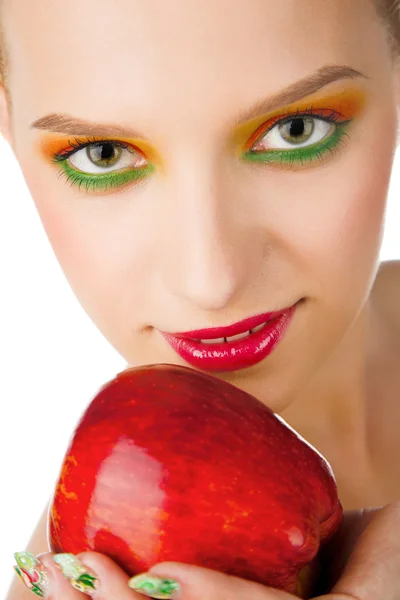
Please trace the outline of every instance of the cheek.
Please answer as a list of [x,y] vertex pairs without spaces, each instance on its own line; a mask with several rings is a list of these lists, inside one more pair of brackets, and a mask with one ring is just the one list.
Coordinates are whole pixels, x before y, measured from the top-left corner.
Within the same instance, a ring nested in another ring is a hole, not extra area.
[[[60,265],[79,300],[89,314],[96,319],[110,316],[110,307],[115,306],[120,302],[125,292],[121,287],[121,280],[120,271],[124,271],[124,257],[116,240],[118,238],[110,224],[106,211],[102,211],[102,207],[98,205],[98,211],[88,211],[82,208],[67,210],[51,206],[47,203],[41,205],[40,209],[42,221]],[[77,198],[77,202],[88,200]]]
[[142,225],[148,217],[138,211],[129,196],[91,197],[74,192],[66,185],[64,191],[59,179],[56,186],[46,175],[41,177],[27,168],[24,172],[28,187],[35,203],[45,230],[60,265],[76,296],[83,307],[103,333],[111,338],[115,335],[115,331],[123,322],[125,330],[129,316],[139,319],[141,307],[146,305],[144,297],[148,292],[146,288],[146,267],[149,263],[148,243],[145,239],[146,228]]
[[341,305],[352,311],[356,310],[371,288],[378,264],[379,254],[383,231],[385,209],[389,183],[392,158],[392,149],[388,146],[376,150],[377,154],[372,155],[370,151],[351,156],[337,164],[337,168],[331,168],[313,180],[313,185],[303,203],[302,227],[292,234],[299,257],[304,261],[305,270],[311,277],[311,283],[316,294],[321,297],[329,308],[334,309]]
[[331,309],[340,304],[352,311],[357,310],[370,291],[376,272],[383,229],[383,221],[387,190],[387,181],[384,173],[377,173],[373,176],[365,170],[355,171],[361,175],[357,180],[344,177],[341,184],[337,186],[336,197],[330,200],[339,204],[331,213],[331,222],[326,224],[324,239],[319,238],[320,243],[314,250],[314,256],[319,257],[318,264],[320,279],[327,301],[331,300]]

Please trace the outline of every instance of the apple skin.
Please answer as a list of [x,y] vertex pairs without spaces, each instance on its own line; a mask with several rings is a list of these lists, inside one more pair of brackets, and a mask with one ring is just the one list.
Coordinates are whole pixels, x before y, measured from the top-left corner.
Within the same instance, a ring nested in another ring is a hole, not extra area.
[[165,561],[177,561],[216,570],[307,597],[316,574],[319,546],[330,538],[342,523],[343,513],[332,470],[325,459],[278,416],[254,397],[226,382],[190,368],[162,364],[127,369],[101,388],[83,415],[70,442],[49,509],[47,534],[51,551],[78,553],[89,550],[107,554],[131,576],[147,571],[154,564]]

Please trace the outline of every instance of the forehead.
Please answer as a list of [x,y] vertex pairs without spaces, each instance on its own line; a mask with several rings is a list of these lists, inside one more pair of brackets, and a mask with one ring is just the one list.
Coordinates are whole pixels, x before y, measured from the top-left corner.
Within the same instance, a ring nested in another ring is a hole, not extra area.
[[31,110],[76,112],[95,117],[115,117],[116,104],[122,117],[129,119],[133,108],[144,120],[149,110],[159,111],[164,106],[185,118],[188,105],[197,107],[196,115],[213,109],[219,113],[234,101],[241,104],[276,91],[328,64],[346,64],[362,71],[373,69],[377,62],[377,49],[372,40],[379,38],[379,26],[371,0],[234,0],[113,0],[69,0],[65,3],[48,0],[5,0],[4,17],[6,21],[6,40],[10,50],[11,87],[18,82],[18,89],[29,90]]

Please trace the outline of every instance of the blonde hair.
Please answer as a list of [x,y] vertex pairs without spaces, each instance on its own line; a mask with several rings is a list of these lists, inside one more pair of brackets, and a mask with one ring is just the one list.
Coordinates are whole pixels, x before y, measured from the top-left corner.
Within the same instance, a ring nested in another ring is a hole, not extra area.
[[[396,61],[400,59],[400,0],[371,0],[375,6],[385,28],[393,57]],[[3,27],[3,20],[1,14],[4,0],[0,0],[0,84],[2,84],[7,88],[8,58]]]
[[400,59],[400,0],[373,0],[374,4],[386,30],[388,39],[393,57],[396,61]]
[[3,2],[4,1],[0,0],[0,84],[6,79],[7,67],[7,58],[5,44],[5,40],[3,28],[3,21],[2,16]]

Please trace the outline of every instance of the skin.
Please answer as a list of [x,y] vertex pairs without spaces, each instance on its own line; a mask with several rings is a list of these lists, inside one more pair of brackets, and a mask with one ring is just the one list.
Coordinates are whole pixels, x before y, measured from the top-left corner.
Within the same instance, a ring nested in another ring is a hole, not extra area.
[[[67,5],[49,0],[4,0],[2,16],[10,59],[9,89],[13,107],[8,106],[5,92],[0,88],[0,129],[13,148],[56,255],[78,299],[96,325],[131,366],[157,362],[183,364],[160,335],[159,330],[174,332],[229,324],[255,314],[285,307],[305,297],[285,338],[270,357],[257,366],[236,373],[216,374],[253,394],[277,412],[327,457],[334,470],[345,509],[392,503],[379,512],[346,514],[359,524],[333,553],[339,556],[367,528],[331,598],[362,597],[373,590],[375,598],[385,600],[398,586],[398,529],[400,481],[391,465],[397,452],[399,331],[400,276],[398,264],[377,264],[389,181],[396,144],[400,81],[382,27],[370,0],[284,0],[249,0],[201,2],[194,0],[119,0],[116,5],[97,0],[70,0]],[[237,113],[326,65],[345,64],[365,74],[365,78],[332,83],[313,97],[313,103],[337,102],[341,94],[361,94],[363,101],[353,113],[345,144],[325,161],[292,168],[277,164],[251,164],[240,161],[238,150],[255,123],[237,129],[231,124]],[[31,123],[51,112],[138,128],[146,137],[140,148],[156,163],[154,174],[139,185],[93,194],[69,186],[48,157],[56,136],[30,128]],[[183,600],[203,598],[270,598],[282,595],[248,582],[234,582],[227,576],[174,563],[155,567],[156,573],[179,579],[183,586]],[[112,561],[93,552],[82,556],[103,582],[97,597],[140,598],[126,586],[128,578]],[[78,600],[84,596],[67,585],[46,553],[42,556],[57,598]],[[45,550],[44,517],[28,549],[36,553]],[[13,586],[8,600],[23,600],[31,594]]]
[[[384,31],[371,2],[363,0],[308,0],[306,11],[296,0],[279,3],[264,0],[238,1],[227,17],[227,2],[148,2],[121,0],[111,12],[108,2],[70,0],[68,9],[50,0],[42,0],[40,12],[36,3],[5,1],[2,12],[10,58],[9,87],[13,110],[7,110],[5,93],[1,97],[1,128],[13,148],[56,255],[79,301],[98,327],[130,366],[158,362],[184,363],[167,344],[158,330],[173,332],[229,324],[258,313],[280,309],[304,298],[283,341],[265,361],[249,369],[217,375],[248,391],[279,413],[329,459],[346,509],[382,503],[398,497],[400,483],[393,488],[388,468],[382,477],[382,465],[387,462],[387,448],[381,444],[383,426],[392,452],[393,434],[385,418],[393,423],[396,368],[385,379],[376,375],[382,361],[390,365],[398,355],[379,305],[376,278],[386,199],[396,142],[399,72],[394,68]],[[341,94],[358,107],[347,110],[352,122],[342,147],[327,159],[289,169],[285,165],[240,163],[238,155],[260,120],[236,127],[231,124],[237,113],[327,65],[348,65],[367,77],[336,81],[304,100],[303,105],[336,108]],[[151,157],[157,169],[143,184],[95,194],[69,185],[50,159],[49,148],[62,150],[73,137],[32,129],[30,123],[53,112],[137,128],[147,139],[137,147]],[[32,36],[32,22],[41,35]]]

